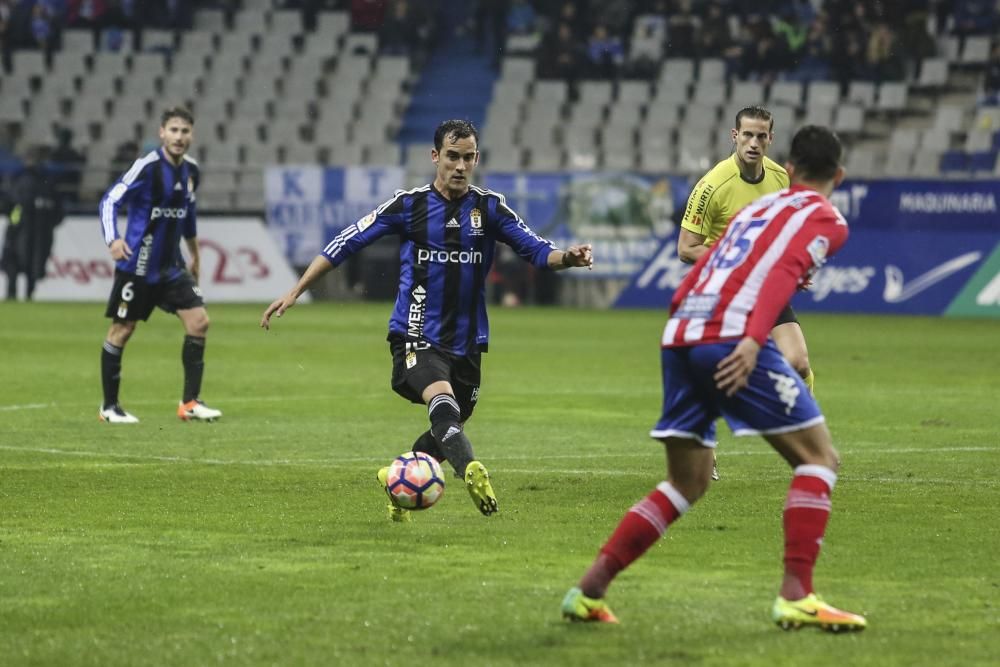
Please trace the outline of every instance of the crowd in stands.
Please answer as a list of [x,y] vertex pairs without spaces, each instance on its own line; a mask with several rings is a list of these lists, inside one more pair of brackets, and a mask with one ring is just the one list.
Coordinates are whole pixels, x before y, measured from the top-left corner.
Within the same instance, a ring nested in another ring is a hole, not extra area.
[[[955,35],[992,34],[1000,24],[995,0],[479,0],[478,34],[498,33],[519,38],[507,41],[508,47],[537,55],[539,74],[546,78],[578,79],[583,78],[654,77],[662,58],[725,57],[732,77],[768,82],[778,79],[807,80],[902,80],[913,62],[935,54],[935,36],[928,31],[929,24]],[[636,50],[634,42],[653,39],[654,49]]]
[[[39,49],[49,53],[59,49],[62,32],[66,29],[89,29],[93,31],[95,49],[116,51],[125,43],[124,36],[130,33],[132,48],[142,50],[142,30],[151,28],[179,31],[191,28],[194,12],[199,9],[223,9],[229,17],[243,4],[240,0],[0,0],[0,50],[3,54],[4,70],[10,71],[10,52],[20,49]],[[353,30],[378,33],[382,51],[393,55],[426,53],[431,38],[437,3],[433,0],[277,0],[262,5],[277,9],[298,9],[302,11],[304,29],[315,29],[317,14],[323,10],[350,10]]]

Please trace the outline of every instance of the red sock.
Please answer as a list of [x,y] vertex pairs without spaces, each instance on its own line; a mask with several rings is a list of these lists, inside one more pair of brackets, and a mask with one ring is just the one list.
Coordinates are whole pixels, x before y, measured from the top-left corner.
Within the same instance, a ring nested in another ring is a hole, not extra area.
[[591,568],[580,582],[580,587],[588,597],[602,597],[610,581],[621,571],[638,558],[661,537],[668,527],[690,507],[690,503],[668,482],[661,482],[654,491],[631,508],[620,522],[615,531],[604,546]]
[[785,549],[784,554],[785,574],[781,595],[787,599],[799,599],[813,593],[812,573],[817,560],[831,509],[830,494],[837,478],[836,473],[827,467],[818,465],[802,465],[795,468],[795,475],[791,483],[784,510],[783,518],[785,538]]

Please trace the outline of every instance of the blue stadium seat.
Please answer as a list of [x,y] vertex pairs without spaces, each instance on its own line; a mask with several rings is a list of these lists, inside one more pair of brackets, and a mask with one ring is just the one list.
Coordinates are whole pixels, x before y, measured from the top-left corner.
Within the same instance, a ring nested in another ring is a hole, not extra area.
[[969,156],[964,151],[958,150],[949,150],[942,154],[939,167],[942,174],[954,174],[957,172],[964,172],[969,170]]
[[969,169],[974,172],[992,172],[996,163],[998,152],[997,150],[991,150],[989,151],[979,151],[969,154],[968,159]]

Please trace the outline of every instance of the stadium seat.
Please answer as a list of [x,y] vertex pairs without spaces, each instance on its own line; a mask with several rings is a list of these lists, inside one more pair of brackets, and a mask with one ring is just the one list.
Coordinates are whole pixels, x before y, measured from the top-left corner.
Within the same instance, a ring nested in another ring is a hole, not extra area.
[[630,171],[635,169],[636,165],[635,155],[634,151],[612,150],[603,152],[603,157],[601,161],[601,165],[604,169],[616,171]]
[[319,36],[325,36],[338,43],[350,30],[350,18],[348,12],[344,11],[321,11],[317,16],[315,33]]
[[93,31],[84,29],[68,29],[63,32],[61,37],[63,52],[75,54],[75,58],[91,53],[94,47]]
[[920,88],[937,89],[943,88],[948,85],[949,75],[949,70],[947,58],[940,58],[926,58],[921,62],[919,75],[915,85]]
[[847,172],[853,176],[861,178],[870,177],[878,175],[876,169],[876,154],[871,148],[855,147],[848,152],[846,164]]
[[795,109],[799,109],[802,105],[803,96],[801,83],[794,81],[779,81],[774,83],[771,87],[768,101],[771,106],[785,106]]
[[951,175],[962,174],[969,171],[969,163],[968,156],[964,151],[958,150],[949,150],[941,155],[939,165],[939,169],[941,174]]
[[907,105],[908,95],[908,91],[907,84],[900,82],[884,82],[879,86],[876,107],[879,111],[898,112],[905,110]]
[[1000,107],[981,107],[976,110],[976,114],[971,127],[975,129],[994,130],[1000,130]]
[[874,83],[870,81],[852,80],[849,84],[846,101],[859,104],[863,108],[870,108],[874,106],[876,95],[876,87]]
[[619,83],[616,98],[617,104],[623,106],[631,106],[638,107],[646,104],[650,98],[650,87],[648,83],[644,81],[623,81]]
[[765,96],[764,85],[756,81],[738,81],[733,83],[730,94],[730,106],[735,107],[735,111],[731,115],[735,116],[735,112],[744,107],[752,105],[764,105]]
[[379,165],[398,166],[400,163],[400,150],[398,144],[386,142],[379,142],[366,145],[365,156],[365,164],[374,165]]
[[533,59],[528,57],[506,57],[502,60],[501,67],[501,80],[505,81],[532,82],[535,78],[535,63]]
[[967,125],[966,120],[966,112],[964,107],[956,104],[942,104],[937,106],[932,124],[932,127],[940,131],[948,133],[953,133],[965,130]]
[[685,84],[691,83],[694,79],[695,67],[695,63],[692,59],[684,58],[667,58],[664,62],[661,68],[659,78],[659,84],[667,81]]
[[642,149],[639,153],[638,167],[640,171],[648,173],[665,173],[675,170],[675,162],[672,156],[666,152],[653,151],[646,149]]
[[985,65],[990,58],[991,44],[991,37],[982,35],[971,35],[966,37],[961,53],[960,63],[964,65]]
[[994,133],[989,130],[972,129],[966,136],[963,149],[969,154],[980,152],[989,151],[993,149],[993,141]]
[[[519,171],[523,165],[523,150],[514,144],[494,144],[486,147],[485,165],[488,170],[496,172]],[[432,170],[430,166],[429,147],[424,147],[424,161],[426,165],[424,169],[432,176]],[[408,170],[412,173],[420,173],[413,171],[413,167],[408,158]]]
[[720,58],[705,58],[700,61],[698,68],[697,82],[699,86],[709,83],[725,83],[726,71],[726,64],[724,60]]
[[633,129],[639,125],[641,118],[641,108],[638,104],[632,103],[627,104],[623,103],[618,103],[611,105],[607,119],[607,124],[612,125],[627,126]]
[[613,84],[609,81],[584,81],[579,86],[577,104],[587,106],[598,106],[603,108],[611,102],[613,95]]
[[911,175],[913,156],[913,151],[902,147],[898,147],[889,151],[883,168],[885,176],[903,178]]
[[974,174],[979,176],[988,174],[992,172],[997,159],[998,151],[994,150],[986,150],[984,151],[976,151],[969,154],[969,168]]
[[728,96],[726,86],[724,81],[699,81],[694,89],[693,103],[703,107],[713,107],[717,109],[726,103]]
[[864,129],[864,108],[853,104],[845,104],[837,107],[833,123],[833,129],[837,132],[846,136],[855,135],[862,133]]
[[223,10],[209,9],[199,9],[194,14],[193,26],[196,31],[221,32],[225,31],[225,14]]

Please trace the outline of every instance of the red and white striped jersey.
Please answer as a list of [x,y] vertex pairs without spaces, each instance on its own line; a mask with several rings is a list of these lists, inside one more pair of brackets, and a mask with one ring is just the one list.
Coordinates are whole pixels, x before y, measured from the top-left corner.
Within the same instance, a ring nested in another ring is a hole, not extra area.
[[843,245],[848,235],[847,222],[831,203],[817,191],[800,186],[793,187],[761,197],[741,210],[730,222],[725,233],[693,267],[674,294],[661,344],[667,347],[710,343],[752,336],[760,345],[764,345],[777,317],[803,282]]

